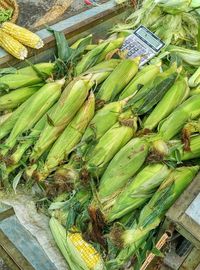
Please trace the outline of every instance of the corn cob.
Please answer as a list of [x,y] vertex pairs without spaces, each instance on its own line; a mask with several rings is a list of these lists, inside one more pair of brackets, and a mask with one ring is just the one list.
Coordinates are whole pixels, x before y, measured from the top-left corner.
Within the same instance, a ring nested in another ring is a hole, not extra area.
[[109,41],[101,43],[95,48],[87,53],[77,65],[75,70],[77,75],[79,75],[87,70],[91,67],[103,61],[106,57],[106,56],[109,52],[118,48],[122,45],[124,39],[122,38],[120,38],[110,42],[107,42]]
[[54,106],[50,108],[48,112],[39,120],[32,130],[28,136],[28,138],[25,138],[22,142],[18,144],[17,148],[13,154],[12,152],[12,155],[6,158],[6,163],[9,165],[17,165],[21,159],[28,148],[31,147],[39,136],[41,132],[45,126],[47,115],[54,109],[55,105]]
[[149,148],[149,142],[143,138],[134,138],[125,145],[114,157],[108,166],[101,179],[99,187],[99,191],[98,193],[99,197],[102,202],[106,201],[108,198],[110,201],[110,196],[115,196],[119,191],[127,182],[140,168],[143,164],[147,156]]
[[5,75],[1,77],[0,78],[0,83],[7,84],[10,90],[14,89],[23,88],[21,87],[31,86],[35,84],[41,83],[42,81],[43,80],[36,75],[25,75],[18,73],[20,74],[11,74]]
[[[137,73],[138,69],[139,61],[139,57],[134,60],[126,59],[121,62],[114,70],[111,74],[103,84],[99,90],[97,94],[97,99],[102,100],[103,100],[104,102],[113,101],[115,98],[130,81],[135,75]],[[118,79],[121,78],[120,80]]]
[[96,112],[95,116],[94,117],[91,121],[84,134],[81,141],[81,145],[80,150],[83,155],[87,151],[85,150],[91,146],[90,142],[92,141],[96,142],[114,125],[118,120],[119,116],[122,111],[122,108],[125,103],[124,101],[120,101],[118,102],[114,102],[106,104],[103,108]]
[[44,46],[43,42],[39,36],[26,29],[15,24],[10,22],[4,22],[2,25],[1,29],[6,33],[14,38],[24,45],[33,48],[38,49]]
[[43,86],[41,85],[35,85],[27,87],[26,87],[15,90],[11,92],[0,97],[0,111],[2,111],[10,109],[14,109],[24,102],[25,101],[35,93]]
[[136,75],[125,88],[122,92],[119,97],[119,100],[121,100],[127,97],[136,93],[137,93],[138,89],[138,87],[142,85],[143,86],[147,85],[156,78],[156,77],[160,72],[160,65],[150,65],[145,67],[136,74]]
[[86,99],[90,89],[92,85],[90,80],[82,79],[78,79],[80,80],[75,79],[66,87],[57,103],[57,105],[49,116],[53,123],[53,125],[46,124],[46,125],[40,136],[38,141],[34,147],[33,151],[30,158],[32,160],[37,160],[44,152],[59,136],[72,119],[77,112],[81,107]]
[[[120,60],[116,59],[109,59],[111,60],[104,61],[94,66],[88,70],[84,73],[86,78],[90,79],[92,81],[97,84],[99,84],[105,80],[113,71],[115,68],[120,62]],[[88,76],[85,75],[88,74]]]
[[[173,144],[172,149],[169,148],[169,153],[167,157],[166,158],[167,160],[178,161],[180,164],[180,162],[189,160],[193,159],[198,158],[200,157],[200,136],[198,135],[194,135],[196,136],[191,137],[190,142],[189,149],[185,150],[184,148],[185,148],[182,142],[180,141],[176,142],[176,144],[175,148]],[[178,160],[177,159],[177,149],[179,154]]]
[[4,138],[7,134],[8,135],[14,126],[16,122],[20,116],[26,106],[27,106],[32,102],[32,98],[31,96],[28,100],[23,103],[14,111],[10,117],[0,125],[0,140]]
[[84,241],[80,232],[79,233],[75,227],[73,227],[66,235],[66,232],[63,226],[53,217],[52,217],[49,224],[53,236],[61,252],[65,258],[70,267],[71,270],[103,270],[104,268],[103,262],[100,255],[93,247],[93,246]]
[[119,267],[125,263],[130,257],[134,255],[138,248],[142,245],[149,234],[153,229],[157,228],[169,207],[173,204],[182,193],[186,187],[190,184],[199,170],[199,166],[195,166],[191,167],[184,167],[178,168],[172,171],[153,196],[149,202],[142,210],[140,214],[138,223],[134,225],[134,227],[122,233],[121,238],[116,239],[123,248],[117,257],[113,262]]
[[196,86],[200,85],[200,66],[195,72],[189,79],[188,82],[190,87],[198,87]]
[[[12,148],[15,144],[17,139],[23,132],[27,131],[33,127],[38,121],[57,100],[61,94],[61,89],[64,83],[64,80],[59,80],[61,81],[56,81],[52,83],[49,83],[45,85],[37,92],[31,97],[31,106],[26,106],[18,119],[15,124],[10,134],[10,135],[6,141],[5,144],[8,148]],[[7,154],[8,149],[4,150]]]
[[51,75],[54,69],[54,65],[56,64],[49,62],[46,62],[42,63],[34,64],[34,68],[32,66],[28,66],[23,68],[18,69],[16,72],[16,74],[26,75],[33,76],[37,75],[37,73],[34,69],[35,68],[40,72],[47,76]]
[[140,89],[138,93],[132,97],[130,99],[124,107],[124,109],[130,108],[131,107],[138,115],[143,114],[149,111],[155,105],[160,101],[167,91],[168,91],[175,81],[178,74],[177,75],[177,70],[176,65],[172,65],[169,69],[162,73],[157,76],[150,84],[145,86]]
[[[200,95],[196,95],[189,98],[176,108],[161,124],[158,128],[159,133],[164,139],[168,140],[174,137],[183,127],[186,122],[190,119],[194,119],[200,115],[200,105],[199,107],[200,101]],[[175,125],[173,124],[176,123]]]
[[123,120],[119,123],[114,124],[100,139],[99,141],[92,150],[88,152],[85,158],[87,162],[87,167],[89,171],[91,171],[92,174],[95,169],[94,175],[96,176],[100,176],[102,174],[109,162],[118,151],[133,137],[136,131],[137,127],[137,118],[133,117],[131,112],[127,111],[125,116],[123,116]]
[[158,164],[152,164],[148,165],[134,177],[121,193],[117,197],[117,198],[112,201],[112,205],[107,202],[103,209],[106,211],[106,221],[110,222],[121,217],[139,207],[143,205],[151,198],[155,191],[159,186],[166,178],[170,172],[166,165]]
[[82,136],[82,135],[93,116],[94,115],[95,101],[93,93],[91,91],[90,95],[86,101],[70,123],[58,139],[54,144],[49,153],[46,159],[43,169],[37,173],[35,173],[35,177],[36,177],[38,181],[40,181],[46,178],[50,173],[53,170],[66,158],[68,157],[68,156],[74,148],[79,142]]
[[180,104],[188,97],[189,93],[189,88],[186,79],[182,78],[179,78],[174,84],[167,92],[164,96],[151,113],[144,122],[144,123],[143,127],[146,129],[153,130],[159,123],[162,120],[166,117]]
[[6,33],[1,29],[0,30],[0,46],[4,49],[9,53],[18,59],[23,60],[27,57],[28,53],[27,49],[17,40],[13,38],[13,37]]

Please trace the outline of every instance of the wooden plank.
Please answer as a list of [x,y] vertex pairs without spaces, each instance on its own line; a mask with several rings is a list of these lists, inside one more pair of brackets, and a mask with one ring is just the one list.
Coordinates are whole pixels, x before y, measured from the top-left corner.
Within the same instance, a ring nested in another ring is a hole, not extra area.
[[0,222],[0,228],[1,232],[0,239],[0,244],[6,252],[19,268],[25,270],[58,270],[48,257],[45,252],[34,237],[21,225],[16,216],[12,216]]
[[[125,10],[125,7],[121,5],[116,5],[115,1],[112,0],[108,2],[99,6],[85,11],[79,14],[59,22],[51,26],[55,30],[64,32],[68,39],[73,37],[103,22],[105,22],[111,18],[121,13]],[[35,56],[42,52],[47,50],[55,45],[55,40],[53,36],[50,32],[45,29],[41,29],[36,33],[43,39],[45,46],[39,50],[29,50],[29,56]],[[17,64],[19,61],[8,54],[4,50],[0,49],[0,66],[2,67]]]
[[[179,198],[169,210],[166,215],[168,219],[172,221],[179,229],[185,232],[185,236],[187,239],[189,237],[196,245],[200,245],[200,227],[197,222],[194,221],[191,217],[186,214],[187,209],[198,195],[200,192],[200,175],[199,173],[189,186],[182,194]],[[187,231],[188,233],[188,237],[187,236]]]

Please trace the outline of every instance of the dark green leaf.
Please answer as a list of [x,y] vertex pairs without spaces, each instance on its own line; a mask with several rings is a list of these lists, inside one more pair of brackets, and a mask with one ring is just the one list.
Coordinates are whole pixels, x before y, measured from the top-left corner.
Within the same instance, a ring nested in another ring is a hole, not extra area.
[[11,68],[1,68],[0,71],[0,75],[11,74],[12,74],[16,73],[17,69],[13,67],[9,67]]
[[164,254],[158,249],[154,246],[151,251],[155,256],[159,257],[164,258]]
[[50,126],[55,127],[54,121],[52,120],[48,114],[46,114],[47,118],[47,122]]

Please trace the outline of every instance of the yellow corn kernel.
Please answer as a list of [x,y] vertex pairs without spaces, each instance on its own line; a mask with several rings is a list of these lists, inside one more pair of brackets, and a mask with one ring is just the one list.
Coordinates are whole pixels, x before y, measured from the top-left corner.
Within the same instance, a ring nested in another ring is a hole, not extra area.
[[17,40],[15,39],[11,36],[0,29],[0,46],[4,49],[9,53],[18,59],[23,60],[27,57],[28,53],[27,49]]
[[10,22],[4,22],[2,25],[2,30],[16,39],[23,44],[29,47],[37,49],[38,49],[44,46],[43,42],[39,36],[26,29],[15,24]]
[[77,230],[74,226],[71,231],[71,232],[68,233],[68,238],[70,239],[74,246],[76,248],[83,260],[85,262],[89,269],[94,269],[96,265],[100,262],[101,258],[100,254],[97,252],[93,246],[85,241],[82,237],[81,233],[77,232]]

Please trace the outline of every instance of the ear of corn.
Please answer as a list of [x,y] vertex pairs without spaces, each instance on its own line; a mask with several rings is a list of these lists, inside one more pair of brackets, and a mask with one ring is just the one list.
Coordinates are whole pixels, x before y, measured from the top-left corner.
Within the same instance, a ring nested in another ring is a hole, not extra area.
[[69,265],[72,270],[102,270],[104,269],[104,265],[100,255],[93,247],[93,246],[85,241],[82,237],[81,232],[80,234],[74,226],[67,234],[63,226],[53,217],[50,220],[50,228],[54,238],[61,252],[65,258]]
[[134,138],[125,145],[114,157],[108,166],[101,179],[99,187],[99,191],[98,193],[100,198],[102,202],[117,194],[119,191],[127,182],[140,168],[143,164],[147,156],[149,147],[149,143],[142,138]]
[[96,112],[96,113],[94,117],[91,121],[84,134],[81,140],[82,144],[80,149],[82,154],[84,154],[87,148],[91,146],[90,142],[92,141],[96,141],[96,142],[114,125],[118,120],[120,113],[121,113],[124,102],[122,101],[118,101],[120,102],[114,102],[106,104],[103,108]]
[[[108,208],[108,212],[106,216],[106,220],[110,222],[121,217],[139,207],[145,204],[153,195],[156,190],[159,186],[166,178],[170,172],[166,165],[158,164],[149,164],[135,176],[126,187],[113,202],[113,205],[110,210]],[[105,210],[108,206],[107,202],[104,208]]]
[[129,125],[118,123],[114,124],[99,140],[99,141],[92,150],[87,153],[86,157],[88,169],[91,171],[95,170],[94,174],[95,176],[99,176],[102,174],[109,162],[118,151],[133,137],[136,131],[137,127],[137,119],[133,117],[131,113],[129,111],[126,116],[126,119],[124,116],[124,123],[125,121],[129,122]]
[[46,178],[50,172],[56,168],[66,157],[66,160],[68,156],[74,148],[79,142],[89,122],[92,118],[94,114],[95,102],[94,96],[92,92],[91,91],[90,95],[84,104],[64,131],[54,144],[51,149],[46,159],[45,164],[43,170],[38,172],[40,173],[36,174],[37,180],[42,180]]
[[0,30],[0,46],[9,53],[18,59],[23,60],[27,57],[28,53],[27,49],[17,40],[13,38],[13,37],[6,33],[1,29]]
[[21,87],[31,86],[35,84],[41,83],[42,81],[43,80],[36,75],[32,75],[14,74],[7,74],[9,75],[5,75],[1,77],[0,78],[0,83],[7,84],[10,90],[14,89],[23,88]]
[[161,124],[158,128],[159,133],[164,139],[168,140],[174,137],[183,127],[186,122],[190,119],[194,119],[200,115],[200,105],[199,107],[200,101],[200,95],[196,95],[189,98],[176,108]]
[[161,185],[149,202],[142,210],[140,214],[138,224],[135,224],[133,228],[125,231],[122,235],[121,239],[124,247],[117,257],[115,262],[119,266],[124,264],[130,257],[134,255],[137,249],[145,240],[149,234],[153,229],[157,228],[166,212],[169,208],[176,200],[180,196],[183,191],[192,181],[199,170],[199,166],[194,166],[192,167],[184,167],[178,168],[171,172],[167,178]]
[[77,79],[73,81],[66,87],[57,103],[57,105],[54,110],[50,113],[49,117],[52,119],[53,125],[47,123],[40,136],[39,139],[34,148],[31,156],[31,160],[37,160],[44,152],[58,137],[73,118],[76,113],[80,109],[88,95],[89,91],[91,87],[91,81],[82,79],[77,80]]
[[160,121],[166,117],[180,104],[188,97],[189,93],[189,88],[186,79],[182,78],[179,78],[174,84],[167,92],[148,117],[147,118],[144,123],[143,127],[151,130],[155,128],[159,123]]
[[14,126],[16,122],[20,116],[26,106],[30,106],[29,105],[32,100],[32,97],[30,97],[30,98],[19,106],[11,115],[11,116],[6,119],[0,126],[0,140],[2,139],[7,135],[8,135]]
[[7,158],[7,163],[12,165],[16,165],[21,159],[28,148],[31,147],[39,136],[41,132],[45,126],[47,115],[48,114],[52,111],[55,105],[54,105],[37,123],[32,130],[29,135],[28,138],[24,139],[24,141],[18,145],[16,150],[12,155]]
[[188,82],[190,87],[198,87],[196,86],[200,85],[200,66],[195,72],[189,79]]
[[96,65],[85,72],[84,74],[86,74],[85,77],[86,79],[87,77],[90,81],[95,83],[96,85],[101,83],[102,82],[112,73],[115,68],[120,62],[120,60],[116,59],[109,59],[111,60],[104,61]]
[[158,76],[148,84],[140,89],[136,94],[131,97],[125,106],[125,109],[130,107],[136,112],[139,114],[143,114],[149,110],[160,101],[165,94],[173,84],[175,81],[177,74],[177,69],[176,65],[172,65],[169,69],[162,73],[158,74]]
[[97,97],[97,99],[102,100],[106,102],[111,101],[113,101],[115,98],[130,81],[138,71],[139,59],[134,60],[126,59],[125,59],[118,65],[107,79],[103,84],[98,92]]
[[9,148],[12,148],[15,144],[18,136],[32,128],[38,121],[57,100],[61,94],[61,89],[64,83],[64,80],[59,80],[61,81],[56,81],[52,83],[49,83],[45,85],[31,97],[31,106],[28,105],[24,108],[15,124],[8,138],[5,143]]
[[105,59],[107,54],[111,51],[121,46],[123,42],[123,38],[121,38],[110,42],[105,42],[101,43],[96,47],[83,56],[82,60],[78,63],[75,70],[77,75],[79,75],[87,70],[91,67],[101,62]]
[[[46,62],[42,63],[34,64],[34,67],[38,70],[44,74],[48,75],[49,76],[53,72],[54,68],[54,65],[56,64],[49,62]],[[17,74],[27,75],[29,76],[33,76],[37,75],[37,74],[33,68],[32,66],[26,66],[28,67],[21,68],[16,71]]]
[[119,100],[121,100],[127,97],[136,93],[137,93],[138,89],[138,88],[140,85],[144,86],[148,84],[155,79],[155,78],[160,72],[160,65],[150,65],[145,67],[136,74],[136,75],[125,88],[119,97]]
[[10,35],[24,45],[33,48],[38,49],[44,46],[43,42],[39,36],[26,29],[15,24],[10,22],[4,22],[2,25],[1,29],[6,33],[9,35]]
[[17,107],[25,101],[35,93],[43,86],[41,85],[35,85],[27,87],[26,87],[15,90],[11,92],[0,97],[0,111],[8,110],[9,109],[13,109]]

